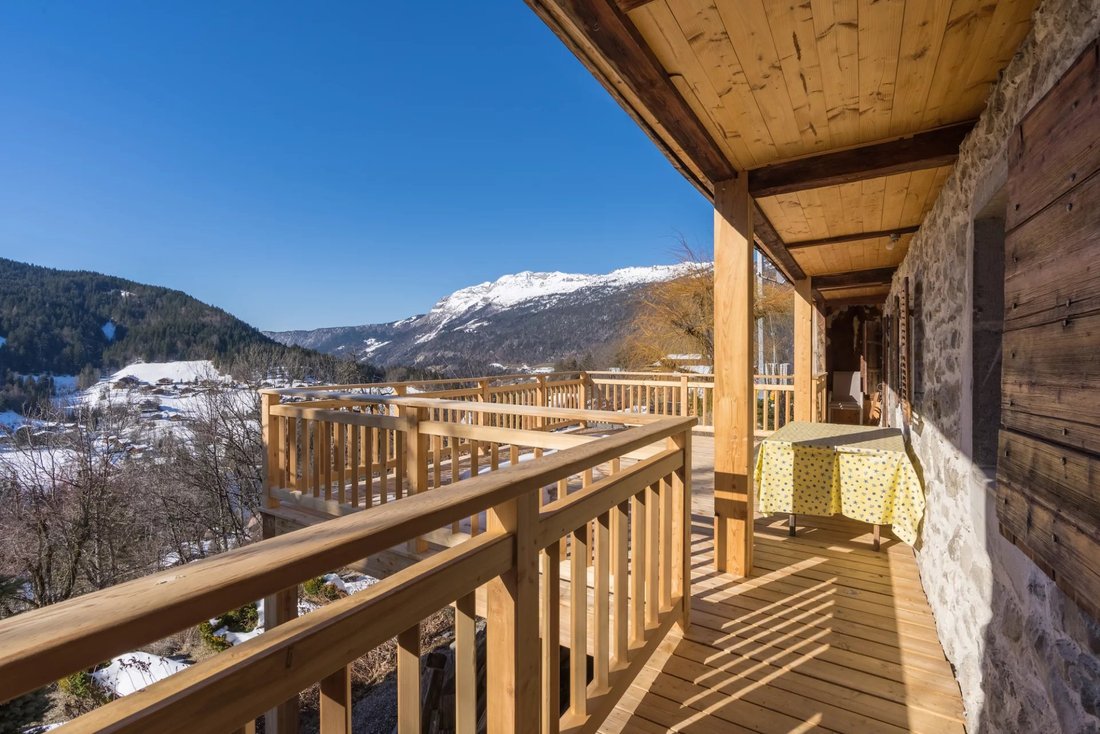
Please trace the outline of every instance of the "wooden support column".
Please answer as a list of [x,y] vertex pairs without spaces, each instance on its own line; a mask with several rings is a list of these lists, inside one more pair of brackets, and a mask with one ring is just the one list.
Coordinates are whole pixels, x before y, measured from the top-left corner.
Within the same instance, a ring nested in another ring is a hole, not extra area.
[[[279,625],[284,624],[297,617],[298,587],[295,585],[264,598],[264,613],[265,629],[270,631]],[[265,731],[269,734],[297,734],[299,730],[299,699],[296,695],[265,713]],[[278,519],[265,515],[263,519],[263,535],[265,539],[274,537],[282,532]]]
[[813,326],[815,305],[813,299],[811,278],[806,278],[794,283],[794,306],[793,310],[794,322],[794,419],[798,421],[813,421],[815,413],[814,406],[814,385],[813,362],[814,332]]
[[535,536],[538,523],[537,494],[528,491],[516,499],[491,509],[489,515],[490,530],[511,532],[515,539],[515,561],[512,569],[487,583],[487,728],[488,734],[537,731],[540,727],[541,665],[539,606],[539,552]]
[[753,387],[753,354],[754,294],[752,201],[748,192],[748,175],[743,172],[736,178],[716,183],[714,195],[714,237],[715,287],[714,302],[715,386],[714,390],[715,464],[714,498],[715,504],[715,559],[717,570],[741,577],[751,573],[753,546],[753,492],[750,468],[752,457],[756,405]]

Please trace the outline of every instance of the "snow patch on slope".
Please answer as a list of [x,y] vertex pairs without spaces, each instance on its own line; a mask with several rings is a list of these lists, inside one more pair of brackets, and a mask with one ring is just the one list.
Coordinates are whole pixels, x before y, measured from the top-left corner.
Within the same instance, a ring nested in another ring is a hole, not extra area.
[[505,275],[492,282],[486,282],[458,290],[440,301],[432,308],[431,315],[459,314],[475,309],[487,307],[507,308],[529,300],[570,293],[586,288],[603,287],[620,287],[664,281],[687,273],[692,264],[681,264],[644,267],[628,267],[601,275],[525,271],[520,273]]
[[100,328],[108,341],[113,341],[115,337],[117,329],[116,325],[110,319]]
[[210,360],[193,360],[158,363],[154,362],[132,364],[114,373],[109,380],[113,382],[129,376],[146,383],[153,384],[162,379],[167,379],[174,383],[186,383],[204,380],[228,380],[225,376],[220,375]]

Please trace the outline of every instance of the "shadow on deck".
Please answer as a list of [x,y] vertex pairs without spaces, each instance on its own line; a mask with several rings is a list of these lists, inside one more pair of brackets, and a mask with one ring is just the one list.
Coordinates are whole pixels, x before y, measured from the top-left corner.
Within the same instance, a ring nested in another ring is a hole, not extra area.
[[685,636],[674,628],[600,731],[609,732],[789,732],[816,729],[843,732],[963,732],[963,710],[958,686],[942,651],[911,549],[885,533],[882,552],[871,551],[871,526],[841,518],[800,517],[798,537],[787,537],[786,516],[757,517],[755,563],[751,577],[737,582],[713,570],[712,515],[713,443],[700,437],[695,446],[693,513],[692,626]]

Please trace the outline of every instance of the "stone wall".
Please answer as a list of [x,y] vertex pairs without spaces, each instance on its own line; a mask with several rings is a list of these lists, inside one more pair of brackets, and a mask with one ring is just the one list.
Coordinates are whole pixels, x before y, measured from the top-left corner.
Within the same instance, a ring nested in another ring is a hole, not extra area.
[[[1039,569],[998,533],[992,478],[974,462],[973,347],[974,221],[995,204],[1006,177],[1006,146],[1009,135],[1024,115],[1059,78],[1100,31],[1100,0],[1045,0],[1037,11],[1032,31],[995,86],[988,107],[965,144],[953,172],[895,276],[888,310],[907,276],[923,290],[917,314],[924,344],[914,357],[921,384],[914,386],[913,419],[907,427],[924,479],[928,502],[918,562],[946,654],[957,672],[971,732],[1100,731],[1100,623],[1084,615]],[[891,400],[890,421],[897,426],[904,420],[895,400]]]

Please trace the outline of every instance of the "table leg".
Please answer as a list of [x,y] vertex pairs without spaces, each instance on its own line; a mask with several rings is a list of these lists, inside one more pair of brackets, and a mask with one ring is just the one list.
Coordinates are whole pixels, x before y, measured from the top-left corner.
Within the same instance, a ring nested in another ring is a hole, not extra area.
[[873,548],[876,552],[880,550],[880,524],[874,524],[873,531]]
[[790,537],[796,537],[796,514],[790,513],[788,519],[788,533]]

